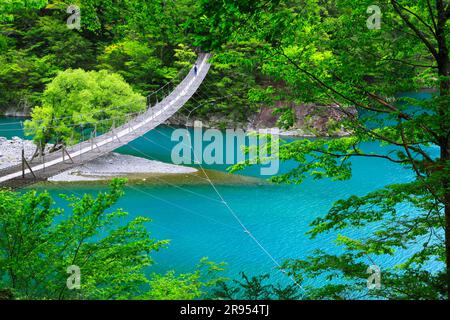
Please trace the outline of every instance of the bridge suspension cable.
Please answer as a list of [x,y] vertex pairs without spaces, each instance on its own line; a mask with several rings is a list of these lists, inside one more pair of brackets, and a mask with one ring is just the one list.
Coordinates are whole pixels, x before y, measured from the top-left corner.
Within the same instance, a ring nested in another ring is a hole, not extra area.
[[[196,73],[192,68],[186,76],[175,88],[175,89],[152,107],[148,107],[145,112],[136,116],[124,124],[117,127],[113,126],[109,131],[96,137],[72,146],[67,150],[72,158],[76,160],[75,163],[78,164],[94,159],[119,147],[126,144],[131,141],[144,134],[165,121],[182,107],[192,96],[197,90],[205,78],[209,70],[210,66],[208,62],[210,54],[200,54],[197,60],[198,72]],[[23,185],[23,182],[17,181],[18,178],[35,173],[40,173],[43,178],[47,177],[69,167],[64,163],[64,156],[53,153],[48,155],[47,160],[42,159],[42,163],[31,168],[24,170],[18,166],[10,167],[5,170],[0,170],[0,186],[6,186],[10,183],[13,185]],[[96,147],[94,152],[93,141]]]

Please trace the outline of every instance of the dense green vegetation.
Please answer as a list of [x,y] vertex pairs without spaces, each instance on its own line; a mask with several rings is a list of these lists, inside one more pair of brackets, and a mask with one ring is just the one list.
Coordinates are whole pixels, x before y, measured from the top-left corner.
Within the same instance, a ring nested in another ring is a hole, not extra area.
[[32,120],[25,122],[25,133],[32,136],[36,144],[43,150],[48,142],[52,141],[56,147],[61,144],[69,145],[77,141],[83,141],[89,138],[82,135],[87,131],[95,133],[106,131],[117,123],[124,123],[133,116],[146,109],[146,99],[133,91],[131,87],[117,74],[111,74],[104,70],[98,72],[94,71],[86,72],[80,69],[74,70],[69,69],[57,75],[42,94],[42,105],[35,107],[32,111]]
[[[26,1],[0,0],[0,109],[35,107],[36,121],[51,121],[52,117],[64,113],[71,98],[58,82],[77,74],[89,84],[89,78],[106,72],[128,95],[123,102],[138,100],[171,79],[175,79],[181,67],[189,65],[198,50],[214,52],[214,67],[205,85],[186,107],[186,112],[199,104],[198,115],[222,114],[239,123],[257,110],[260,105],[282,100],[303,103],[334,104],[345,117],[339,125],[354,133],[350,138],[302,140],[282,145],[279,155],[282,161],[297,160],[298,167],[273,181],[300,183],[306,178],[341,180],[350,179],[352,172],[351,159],[357,157],[377,157],[411,170],[417,176],[413,182],[386,186],[361,197],[354,196],[338,201],[323,218],[314,221],[310,234],[311,238],[326,232],[338,232],[337,244],[344,248],[341,255],[331,254],[325,249],[308,258],[285,261],[283,269],[301,285],[306,277],[326,277],[330,280],[321,287],[308,288],[301,298],[331,299],[372,298],[405,299],[449,299],[450,293],[450,69],[449,51],[450,4],[443,0],[379,0],[378,4],[382,12],[381,29],[367,28],[369,0],[288,0],[248,1],[226,0],[139,1],[85,0],[76,1],[82,12],[81,30],[69,30],[65,24],[67,5],[60,1]],[[149,281],[155,289],[180,281],[173,273],[148,279],[139,271],[151,261],[145,253],[160,247],[161,242],[151,242],[137,221],[133,237],[125,238],[130,244],[129,251],[138,250],[140,261],[130,260],[127,252],[121,252],[119,263],[137,276],[129,279],[119,276],[117,287],[97,291],[94,284],[103,275],[92,275],[92,283],[87,283],[86,297],[125,298],[139,296],[135,285]],[[30,194],[20,196],[2,191],[2,224],[7,227],[30,215],[36,217],[43,228],[58,228],[48,223],[58,212],[49,210],[49,196]],[[244,281],[230,284],[221,282],[219,297],[273,297],[296,298],[300,296],[293,287],[282,290],[262,285],[266,276],[251,278],[244,277]],[[382,268],[382,287],[377,290],[366,291],[368,259],[377,262],[376,256],[391,255],[410,248],[408,259],[392,268]],[[45,296],[27,291],[30,280],[15,259],[5,259],[1,269],[8,282],[2,286],[16,290],[18,297]],[[66,140],[73,135],[67,128],[74,121],[86,121],[76,116],[86,109],[95,108],[95,103],[87,98],[83,103],[71,105],[69,122],[55,132],[35,127],[37,141]],[[81,216],[87,214],[85,223],[108,223],[92,221],[93,217],[103,212],[102,201],[112,195],[99,195],[100,201],[85,197],[80,200],[71,199]],[[430,89],[432,97],[426,100],[397,97],[398,92],[423,90]],[[37,268],[34,275],[51,290],[44,295],[54,298],[58,288],[45,281],[50,275]],[[188,282],[189,298],[198,297],[197,274],[180,276]],[[361,147],[366,141],[384,145],[385,153],[367,154]],[[346,235],[348,231],[377,225],[376,232],[351,238]],[[154,291],[148,298],[177,297],[184,287],[176,285],[172,293]],[[291,110],[280,109],[280,125],[288,127],[294,119]],[[99,245],[99,255],[108,255],[114,247],[103,250],[102,243],[83,243],[87,251]],[[94,234],[95,228],[77,230],[78,240]],[[19,255],[15,250],[4,236],[1,249]],[[57,245],[45,249],[51,259],[62,251]],[[45,241],[40,234],[30,234],[30,241]],[[64,261],[49,260],[52,267],[59,268]],[[108,113],[104,118],[90,119],[91,124],[114,115]],[[119,231],[106,240],[118,241]],[[71,219],[58,227],[68,229]],[[350,111],[353,106],[358,108],[359,116]],[[121,82],[122,78],[133,88],[134,92]],[[432,147],[438,147],[438,154],[432,154]],[[251,164],[243,163],[234,168],[238,169]],[[58,237],[55,229],[47,235]],[[106,102],[112,111],[115,104]]]
[[[106,70],[112,73],[118,73],[130,84],[137,93],[146,96],[172,79],[179,80],[179,73],[182,68],[190,67],[196,56],[192,31],[199,27],[195,24],[200,21],[199,2],[192,0],[170,1],[142,1],[80,0],[70,3],[80,6],[81,18],[81,30],[69,29],[66,24],[70,15],[66,12],[68,4],[63,1],[17,1],[1,0],[0,25],[0,113],[9,110],[27,111],[36,106],[42,106],[45,88],[59,72],[69,69],[82,69],[86,71]],[[199,105],[204,106],[195,111],[204,115],[218,113],[235,121],[245,121],[255,106],[248,95],[249,89],[255,89],[256,77],[255,66],[231,62],[227,56],[251,55],[254,50],[254,44],[250,43],[245,47],[232,49],[228,53],[216,55],[217,61],[206,83],[184,110],[185,114]]]
[[[449,297],[450,281],[450,65],[449,57],[450,25],[450,4],[441,0],[402,1],[398,0],[378,1],[383,16],[381,29],[368,29],[366,22],[370,15],[365,12],[372,2],[359,0],[325,1],[304,0],[282,1],[205,1],[201,3],[204,13],[208,17],[204,30],[198,38],[199,44],[212,50],[224,50],[229,43],[252,41],[260,43],[258,53],[261,69],[268,76],[288,84],[284,93],[294,100],[328,103],[334,103],[347,117],[343,124],[354,133],[352,137],[332,140],[301,140],[281,146],[279,155],[282,160],[298,160],[299,166],[287,174],[274,178],[278,182],[291,182],[300,183],[306,178],[341,180],[350,179],[352,172],[350,159],[357,157],[378,157],[407,168],[415,173],[416,179],[408,183],[390,185],[361,197],[355,196],[337,202],[324,217],[313,222],[310,237],[332,231],[340,233],[336,242],[345,249],[341,255],[331,254],[324,248],[307,259],[286,261],[284,267],[300,284],[305,277],[325,276],[339,281],[329,282],[318,288],[310,288],[306,297],[341,299],[363,297],[398,299],[445,299]],[[377,262],[377,256],[394,255],[399,251],[412,248],[408,258],[392,268],[382,268],[382,286],[377,290],[366,290],[368,260]],[[399,92],[419,90],[423,88],[431,88],[435,91],[430,99],[395,98]],[[378,154],[366,154],[360,146],[367,141],[384,145],[385,152]],[[376,231],[372,234],[359,233],[358,238],[346,236],[347,232],[376,225]],[[347,106],[357,106],[360,116],[353,115]],[[433,153],[431,146],[437,146],[439,151]]]
[[[193,299],[207,296],[208,288],[215,286],[220,279],[217,273],[223,270],[221,266],[205,260],[201,261],[197,271],[187,274],[177,274],[173,271],[163,274],[149,274],[148,267],[154,263],[150,253],[167,248],[169,241],[153,240],[148,231],[148,226],[151,220],[143,217],[132,219],[127,218],[128,213],[112,208],[123,194],[124,180],[116,180],[111,185],[111,190],[106,193],[99,193],[96,198],[89,195],[63,197],[70,203],[71,211],[65,211],[55,206],[54,201],[47,192],[30,191],[22,194],[4,190],[0,190],[0,296],[18,299]],[[80,268],[80,288],[69,290],[66,284],[71,274],[65,271],[72,265]]]

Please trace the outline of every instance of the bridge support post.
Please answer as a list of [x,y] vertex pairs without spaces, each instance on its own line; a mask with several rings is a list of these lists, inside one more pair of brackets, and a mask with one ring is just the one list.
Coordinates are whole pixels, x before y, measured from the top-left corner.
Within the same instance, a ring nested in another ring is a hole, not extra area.
[[129,114],[127,117],[128,131],[130,134],[131,132],[131,127],[132,129],[131,122],[131,117]]
[[45,158],[44,151],[45,153],[45,148],[46,147],[42,148],[42,143],[40,143],[41,155],[41,162],[43,166],[43,170],[45,173]]
[[115,125],[115,119],[113,122],[112,131],[111,129],[112,137],[113,138],[111,142],[112,143],[114,142],[114,138],[116,138],[120,143],[121,141],[117,134],[115,130],[116,126]]
[[102,152],[101,151],[98,145],[95,140],[95,139],[97,135],[97,131],[96,126],[93,132],[92,131],[90,135],[91,151],[95,150],[94,149],[94,144],[98,150],[98,152]]
[[114,137],[121,143],[121,141],[119,137],[115,131],[114,129],[113,133]]
[[33,154],[30,160],[30,163],[32,163],[34,159],[38,156],[39,151],[39,147],[37,145],[35,151]]
[[23,148],[22,150],[22,178],[25,179],[25,166],[28,167],[29,171],[30,171],[34,178],[34,179],[38,179],[37,178],[35,174],[31,168],[25,157],[25,153]]
[[91,149],[91,151],[93,151],[94,145],[93,132],[91,132],[90,135]]
[[23,147],[21,152],[22,160],[22,177],[24,180],[25,176],[25,153]]
[[132,125],[130,125],[130,129],[131,131],[129,132],[133,132],[136,136],[138,135],[136,131]]
[[74,163],[74,162],[71,156],[70,157],[70,153],[67,150],[63,144],[62,149],[62,155],[63,163],[67,163],[65,161],[65,154],[66,156],[66,153],[69,158],[72,164]]
[[[89,139],[90,144],[91,142],[91,151],[94,151],[94,144],[97,145],[96,141],[95,143],[95,137],[94,139],[95,130],[94,132],[91,132]],[[97,147],[98,149],[98,146]]]

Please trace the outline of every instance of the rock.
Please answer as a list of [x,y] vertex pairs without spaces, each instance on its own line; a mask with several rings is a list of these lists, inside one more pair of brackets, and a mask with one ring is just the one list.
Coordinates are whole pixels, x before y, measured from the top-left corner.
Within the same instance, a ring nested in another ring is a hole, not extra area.
[[[21,163],[21,152],[23,147],[25,155],[28,159],[34,154],[36,147],[33,141],[27,140],[22,139],[14,136],[12,140],[8,140],[2,137],[0,140],[0,153],[3,155],[0,158],[0,169],[3,169]],[[51,145],[48,147],[52,147]]]
[[[275,106],[262,107],[258,113],[250,117],[247,123],[236,123],[226,117],[226,115],[214,114],[205,119],[201,119],[204,128],[245,128],[250,131],[277,127],[277,123],[280,115],[274,113],[275,108],[292,108],[295,116],[295,122],[293,127],[286,130],[281,130],[280,134],[285,135],[307,137],[349,136],[351,132],[339,124],[348,117],[338,105],[303,104],[287,103],[282,101],[278,101]],[[180,113],[173,116],[165,123],[171,126],[185,126],[192,127],[194,123],[195,117],[192,117],[188,120],[186,116]],[[357,115],[357,110],[353,107],[347,107],[345,111],[352,114]]]
[[22,141],[23,140],[19,137],[16,136],[12,137],[13,144],[14,143],[21,143]]
[[30,116],[30,111],[31,109],[27,102],[14,108],[11,108],[7,110],[2,114],[7,117],[24,118],[29,118]]

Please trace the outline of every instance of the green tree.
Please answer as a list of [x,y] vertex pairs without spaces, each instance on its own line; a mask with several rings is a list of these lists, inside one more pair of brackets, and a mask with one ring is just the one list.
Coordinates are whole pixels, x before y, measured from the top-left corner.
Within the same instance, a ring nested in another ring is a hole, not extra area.
[[[143,269],[154,263],[149,254],[166,246],[168,242],[152,240],[146,228],[147,218],[126,219],[127,214],[119,209],[109,210],[123,194],[123,181],[114,181],[111,186],[111,191],[107,193],[99,193],[96,199],[89,195],[64,197],[70,202],[71,210],[67,211],[54,207],[54,201],[47,192],[30,191],[22,195],[10,191],[0,190],[1,203],[0,208],[0,244],[1,288],[11,288],[16,298],[35,299],[69,299],[78,297],[88,299],[120,299],[131,298],[138,295],[140,288],[147,281]],[[77,265],[81,270],[81,289],[69,291],[66,285],[67,267]]]
[[219,284],[224,282],[227,278],[218,277],[218,273],[224,270],[224,263],[218,264],[210,261],[206,258],[203,258],[198,266],[195,272],[177,275],[174,270],[161,275],[157,274],[153,274],[149,282],[150,289],[148,293],[144,294],[143,298],[153,300],[191,300],[209,297],[209,292]]
[[119,125],[125,122],[130,115],[145,110],[146,102],[144,97],[134,92],[130,86],[119,75],[110,73],[104,70],[100,72],[68,69],[57,76],[47,87],[42,97],[42,106],[35,107],[32,112],[32,120],[25,122],[25,131],[27,135],[32,135],[36,144],[40,146],[42,151],[46,144],[51,141],[57,144],[71,144],[82,139],[86,130],[98,129],[98,131],[107,130],[113,125]]
[[40,103],[41,93],[44,90],[46,83],[57,74],[58,68],[51,64],[51,59],[46,56],[40,58],[29,54],[25,51],[21,50],[9,50],[0,54],[0,110],[11,108],[21,111],[24,109],[31,109],[31,107]]
[[[65,11],[61,10],[57,11],[52,9],[53,14],[46,16],[40,16],[36,13],[28,15],[26,19],[32,18],[33,27],[21,32],[21,36],[15,44],[19,47],[25,47],[27,54],[31,56],[46,57],[59,70],[63,70],[71,68],[91,69],[96,63],[95,48],[93,42],[79,32],[74,30],[70,30],[65,23],[61,21],[56,13]],[[28,23],[22,19],[15,22],[22,28],[22,24]]]
[[[109,192],[101,192],[95,197],[87,194],[82,196],[62,196],[69,204],[71,210],[64,210],[55,206],[54,199],[46,192],[29,191],[25,193],[18,193],[7,190],[0,190],[0,299],[170,299],[194,299],[204,297],[210,287],[222,279],[216,275],[223,270],[223,266],[203,259],[195,272],[177,275],[173,270],[163,275],[155,274],[149,275],[149,267],[155,262],[149,254],[167,247],[169,241],[165,240],[161,241],[152,239],[148,230],[150,219],[141,217],[130,219],[122,209],[116,209],[117,202],[123,194],[124,180],[113,180]],[[71,266],[78,266],[80,271],[80,289],[69,290],[67,286],[69,275],[67,269]]]
[[20,10],[37,9],[43,8],[48,2],[48,0],[27,0],[29,1],[23,0],[1,0],[0,3],[1,4],[0,9],[0,22],[7,21],[12,21],[14,18],[14,13]]
[[134,88],[140,92],[147,93],[158,88],[160,83],[166,82],[175,76],[177,73],[176,69],[164,66],[163,62],[155,55],[154,50],[145,43],[135,40],[125,40],[106,47],[103,55],[99,56],[100,63],[99,68],[108,70],[122,75],[127,82],[133,85]]
[[270,278],[269,274],[258,276],[254,276],[250,278],[244,273],[239,274],[243,280],[234,280],[230,282],[224,281],[218,281],[212,296],[218,299],[237,300],[296,300],[300,298],[299,289],[296,284],[291,284],[284,287],[280,285],[275,285],[267,282]]
[[249,118],[257,112],[262,104],[254,98],[255,91],[263,90],[257,80],[259,76],[256,51],[258,50],[258,43],[253,41],[249,41],[230,44],[214,54],[211,60],[212,65],[206,79],[200,87],[193,99],[186,104],[182,112],[206,119],[215,117],[227,120],[227,125],[232,126],[247,125]]
[[[295,160],[300,163],[294,170],[273,180],[280,182],[300,182],[308,177],[341,180],[351,178],[351,159],[358,157],[375,157],[395,163],[412,171],[417,178],[407,183],[386,186],[365,196],[354,196],[337,202],[326,216],[316,220],[310,233],[312,237],[331,231],[340,233],[337,243],[345,248],[344,254],[331,254],[322,249],[307,259],[287,261],[284,266],[300,282],[306,277],[325,277],[336,280],[311,290],[310,297],[321,298],[353,298],[367,295],[378,298],[409,299],[420,298],[441,299],[450,297],[450,96],[449,28],[450,4],[442,0],[421,0],[417,1],[387,0],[378,2],[381,13],[381,28],[368,28],[369,8],[373,2],[348,0],[336,1],[300,0],[272,1],[205,1],[202,5],[205,32],[198,32],[198,41],[204,48],[220,50],[225,43],[254,39],[262,43],[258,52],[262,64],[260,68],[266,75],[283,82],[292,100],[336,105],[346,118],[340,124],[353,133],[352,137],[330,140],[301,140],[281,146],[279,155],[282,161]],[[392,255],[409,248],[407,258],[393,268],[382,266],[382,289],[366,292],[368,257]],[[423,88],[435,89],[428,100],[398,97],[399,92],[419,90]],[[378,230],[371,234],[362,231],[359,237],[350,238],[345,234],[349,229],[366,228],[370,226]],[[383,146],[381,153],[367,153],[362,146],[365,142],[377,143]],[[349,106],[358,107],[358,116],[350,112]],[[433,146],[437,146],[439,152],[433,153]]]
[[87,71],[105,69],[121,74],[136,90],[145,95],[158,88],[176,75],[178,70],[175,66],[177,49],[180,44],[190,43],[191,34],[187,32],[192,27],[186,23],[197,11],[198,6],[194,0],[171,1],[143,1],[80,0],[69,3],[79,6],[81,11],[81,30],[72,30],[68,28],[66,22],[69,16],[67,9],[69,4],[59,0],[46,1],[2,0],[0,7],[0,111],[7,109],[22,109],[23,105],[30,108],[41,104],[41,97],[46,85],[55,77],[58,71],[64,71],[69,68],[76,69],[80,68]]

